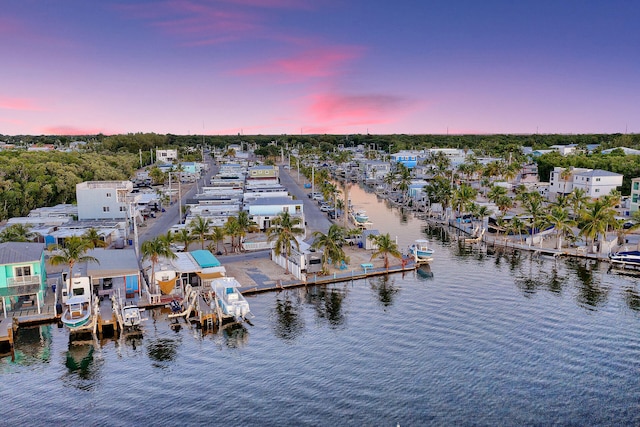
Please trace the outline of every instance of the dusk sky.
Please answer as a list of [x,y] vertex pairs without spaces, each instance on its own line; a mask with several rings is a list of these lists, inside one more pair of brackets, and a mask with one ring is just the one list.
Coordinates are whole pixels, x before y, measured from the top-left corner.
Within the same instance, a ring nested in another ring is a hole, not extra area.
[[640,1],[516,0],[424,0],[374,1],[348,0],[169,0],[165,1],[3,0],[0,16],[0,134],[110,134],[136,132],[184,134],[307,134],[584,133],[640,133]]

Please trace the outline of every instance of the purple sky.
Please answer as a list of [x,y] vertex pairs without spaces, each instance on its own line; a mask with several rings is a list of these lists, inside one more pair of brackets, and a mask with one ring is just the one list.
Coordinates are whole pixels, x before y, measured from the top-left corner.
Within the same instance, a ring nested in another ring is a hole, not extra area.
[[147,132],[182,134],[257,134],[522,133],[640,133],[640,1],[630,0],[503,0],[402,0],[398,1],[360,0],[169,0],[165,1],[3,0],[0,15],[0,134],[77,134]]

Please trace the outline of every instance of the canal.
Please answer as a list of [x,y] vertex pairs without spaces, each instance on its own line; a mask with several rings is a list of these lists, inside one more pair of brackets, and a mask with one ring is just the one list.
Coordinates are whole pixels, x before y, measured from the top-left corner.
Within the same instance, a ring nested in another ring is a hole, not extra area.
[[254,324],[206,334],[186,324],[172,325],[161,310],[150,312],[142,337],[70,343],[67,332],[53,324],[19,331],[14,361],[7,357],[0,359],[0,389],[5,399],[2,424],[133,425],[291,425],[302,426],[367,425],[640,425],[640,289],[637,276],[622,275],[595,261],[545,258],[526,252],[459,243],[446,229],[426,227],[425,222],[391,209],[373,194],[354,186],[350,192],[354,206],[366,210],[375,229],[390,233],[403,249],[417,238],[428,237],[437,251],[430,269],[321,287],[301,288],[249,297]]

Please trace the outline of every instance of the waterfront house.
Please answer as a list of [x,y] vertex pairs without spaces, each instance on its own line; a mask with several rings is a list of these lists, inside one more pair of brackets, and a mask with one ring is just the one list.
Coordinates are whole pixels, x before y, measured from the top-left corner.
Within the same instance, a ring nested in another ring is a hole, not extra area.
[[398,163],[402,164],[409,169],[413,168],[417,165],[418,161],[418,152],[414,151],[402,151],[395,153],[390,156],[392,163]]
[[99,263],[91,262],[86,262],[82,267],[91,279],[93,287],[97,294],[103,296],[110,295],[119,289],[123,296],[132,297],[136,294],[140,295],[140,269],[136,254],[134,249],[108,250],[109,249],[96,248],[87,252],[86,255],[97,259]]
[[598,169],[574,168],[565,171],[565,168],[555,166],[550,175],[549,197],[554,199],[559,194],[569,194],[576,188],[582,188],[588,197],[597,198],[608,194],[617,188],[622,185],[623,175]]
[[319,250],[311,248],[310,244],[304,242],[301,238],[297,238],[298,246],[291,244],[291,252],[288,258],[284,252],[277,256],[274,249],[271,250],[271,259],[277,264],[289,271],[293,276],[299,280],[308,280],[310,274],[316,274],[322,272],[323,268],[322,261],[323,252]]
[[0,296],[2,297],[3,315],[7,318],[7,311],[25,304],[31,304],[36,306],[39,314],[43,305],[46,286],[45,247],[43,243],[19,242],[0,243]]
[[282,213],[287,212],[292,216],[298,216],[302,218],[300,227],[305,228],[303,206],[303,202],[299,200],[293,200],[288,197],[264,197],[255,200],[248,205],[249,214],[261,230],[264,231],[271,227],[271,220],[275,217]]

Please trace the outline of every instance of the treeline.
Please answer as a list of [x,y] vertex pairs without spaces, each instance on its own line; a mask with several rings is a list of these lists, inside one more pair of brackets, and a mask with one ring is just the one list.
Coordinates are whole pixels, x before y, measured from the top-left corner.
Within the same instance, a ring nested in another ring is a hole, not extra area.
[[0,220],[18,216],[25,216],[32,209],[45,206],[53,206],[60,203],[73,203],[76,199],[76,183],[94,180],[126,180],[132,176],[139,161],[138,156],[128,153],[99,154],[95,153],[31,152],[13,150],[0,152]]

